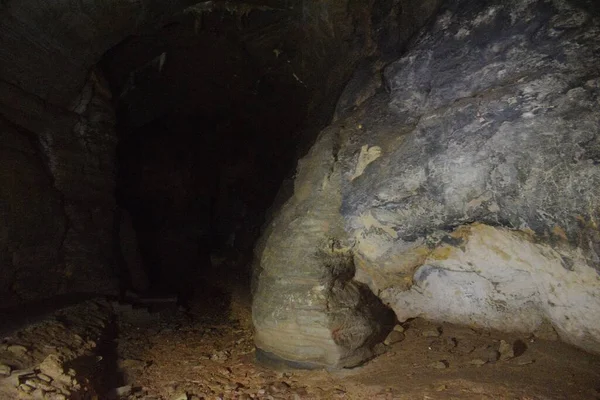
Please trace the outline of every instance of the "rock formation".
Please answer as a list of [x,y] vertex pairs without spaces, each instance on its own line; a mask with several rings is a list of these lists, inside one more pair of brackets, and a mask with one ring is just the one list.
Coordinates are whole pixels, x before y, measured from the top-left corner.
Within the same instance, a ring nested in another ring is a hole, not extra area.
[[347,366],[367,357],[370,339],[377,336],[388,320],[375,323],[372,298],[357,289],[363,283],[402,320],[420,316],[431,319],[512,331],[532,332],[548,320],[563,340],[592,352],[600,352],[600,253],[598,230],[600,183],[600,116],[598,112],[600,79],[597,62],[600,51],[600,21],[589,9],[564,0],[520,2],[454,0],[445,3],[433,24],[421,32],[403,57],[386,67],[383,90],[366,100],[360,95],[356,110],[324,130],[307,156],[299,163],[293,196],[271,222],[258,249],[254,311],[257,346],[275,358],[324,366]]

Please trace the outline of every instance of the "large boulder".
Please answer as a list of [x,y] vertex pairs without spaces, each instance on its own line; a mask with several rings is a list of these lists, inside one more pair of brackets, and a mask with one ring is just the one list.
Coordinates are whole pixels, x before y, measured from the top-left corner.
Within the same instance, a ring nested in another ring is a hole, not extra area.
[[[564,341],[600,354],[600,235],[597,224],[600,216],[600,73],[596,67],[600,54],[600,21],[586,8],[564,0],[542,1],[482,1],[456,0],[446,2],[435,22],[414,41],[404,56],[386,68],[384,78],[385,94],[381,91],[324,131],[311,151],[299,164],[294,193],[269,226],[258,249],[254,309],[257,347],[278,358],[329,366],[346,366],[369,355],[368,348],[388,321],[372,319],[386,313],[356,306],[361,300],[339,307],[334,287],[367,287],[403,321],[416,316],[509,331],[531,332],[549,321]],[[351,341],[339,341],[339,321],[343,321]],[[362,291],[366,303],[375,304]]]

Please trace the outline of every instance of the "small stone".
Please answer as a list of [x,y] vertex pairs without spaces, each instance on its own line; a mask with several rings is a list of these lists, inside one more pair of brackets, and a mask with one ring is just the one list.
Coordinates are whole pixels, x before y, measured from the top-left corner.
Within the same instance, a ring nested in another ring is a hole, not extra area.
[[492,363],[496,362],[499,358],[500,354],[494,346],[484,345],[472,351],[471,356],[475,358],[480,358],[488,362]]
[[424,331],[423,330],[422,335],[424,337],[439,337],[441,334],[440,329],[436,329],[438,328],[430,330]]
[[7,350],[15,355],[23,355],[27,353],[28,352],[28,348],[24,346],[20,345],[12,345],[8,346]]
[[387,346],[403,341],[405,339],[405,335],[398,331],[394,330],[389,333],[389,334],[384,341],[384,344]]
[[42,373],[51,377],[59,376],[63,374],[63,370],[62,361],[57,355],[51,354],[46,357],[42,363],[40,364],[39,368]]
[[513,345],[501,339],[500,344],[498,351],[500,353],[500,357],[499,359],[503,361],[509,359],[514,358],[514,352]]
[[392,329],[395,331],[402,333],[406,330],[405,329],[402,325],[398,324]]
[[48,383],[52,382],[53,379],[49,376],[45,374],[41,373],[37,374],[37,376],[40,380],[41,380]]
[[223,362],[227,360],[228,358],[228,353],[225,351],[218,351],[210,356],[210,360],[219,362]]
[[132,391],[132,386],[130,385],[125,385],[111,390],[113,397],[121,397],[130,395]]
[[556,331],[551,323],[546,321],[540,325],[533,334],[535,338],[552,341],[558,341],[559,337]]
[[121,369],[141,369],[146,368],[147,364],[146,362],[142,360],[132,359],[125,359],[123,360],[119,360],[118,363],[118,367]]
[[523,359],[525,360],[521,360],[516,364],[521,366],[525,365],[528,365],[536,362],[532,359]]
[[176,395],[172,397],[171,396],[171,400],[189,400],[188,394],[186,393],[181,393]]
[[380,356],[386,353],[387,351],[386,345],[383,343],[377,343],[373,348],[373,354],[376,356]]
[[23,392],[29,394],[33,392],[36,389],[26,384],[20,384],[18,387],[19,390]]
[[285,382],[278,382],[271,385],[270,385],[268,389],[269,393],[274,394],[285,392],[289,390],[290,389],[290,385]]
[[54,387],[50,385],[46,382],[37,378],[38,377],[33,377],[35,378],[30,378],[25,380],[25,384],[34,388],[39,389],[45,391],[54,391],[55,389]]
[[223,388],[224,390],[229,392],[233,391],[237,389],[237,386],[235,384],[231,383],[226,383]]
[[60,393],[52,392],[48,392],[44,394],[44,400],[66,400],[67,398],[64,394]]
[[441,385],[440,385],[434,388],[434,390],[438,392],[445,391],[447,388],[447,386],[443,384]]
[[431,350],[441,352],[452,352],[457,346],[457,342],[456,338],[438,338],[433,340],[428,347],[430,351]]
[[427,365],[431,368],[438,369],[444,369],[448,368],[449,365],[447,361],[437,361]]
[[12,368],[9,366],[4,364],[0,364],[0,376],[10,376],[12,371]]
[[477,366],[481,366],[487,364],[488,361],[481,359],[474,359],[470,361],[469,360],[469,364]]

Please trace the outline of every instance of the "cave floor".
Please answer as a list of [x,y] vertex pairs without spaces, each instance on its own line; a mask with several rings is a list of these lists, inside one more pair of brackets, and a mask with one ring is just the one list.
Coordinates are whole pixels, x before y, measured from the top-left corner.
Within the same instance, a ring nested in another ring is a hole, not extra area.
[[27,326],[4,337],[0,346],[0,400],[24,399],[65,400],[69,398],[100,400],[158,399],[163,400],[237,399],[487,399],[542,400],[555,399],[600,399],[600,358],[581,351],[556,340],[551,330],[530,335],[508,334],[445,324],[434,324],[418,318],[396,327],[396,343],[387,346],[378,344],[379,356],[356,368],[336,371],[271,369],[256,363],[250,318],[249,297],[242,291],[215,290],[202,290],[202,297],[187,309],[178,308],[173,301],[160,302],[151,309],[113,300],[95,299],[62,309],[40,321],[29,321]]
[[[444,324],[436,325],[417,319],[404,324],[403,340],[381,349],[381,355],[359,367],[340,371],[326,371],[272,370],[256,364],[248,311],[238,304],[233,322],[224,302],[210,301],[201,303],[187,312],[162,312],[160,317],[140,318],[120,318],[117,350],[119,375],[113,384],[122,386],[119,391],[121,399],[358,399],[514,399],[525,400],[560,399],[600,399],[600,359],[554,340],[524,335],[510,335]],[[510,344],[514,357],[500,348],[503,341]]]

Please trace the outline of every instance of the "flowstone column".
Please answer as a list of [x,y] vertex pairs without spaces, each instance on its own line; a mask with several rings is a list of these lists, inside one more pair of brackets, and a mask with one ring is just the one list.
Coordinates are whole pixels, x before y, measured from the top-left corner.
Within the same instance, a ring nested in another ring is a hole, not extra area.
[[323,133],[308,155],[299,164],[294,193],[274,218],[257,248],[257,264],[255,271],[253,318],[259,358],[282,361],[286,364],[298,367],[348,367],[356,365],[371,357],[373,345],[384,338],[391,327],[393,315],[366,287],[352,280],[354,273],[353,259],[349,243],[345,238],[342,219],[339,213],[341,203],[340,172],[336,162],[335,127]]

